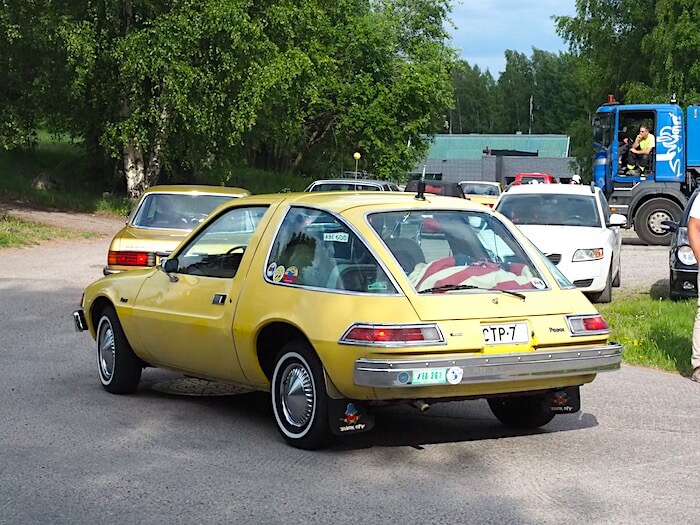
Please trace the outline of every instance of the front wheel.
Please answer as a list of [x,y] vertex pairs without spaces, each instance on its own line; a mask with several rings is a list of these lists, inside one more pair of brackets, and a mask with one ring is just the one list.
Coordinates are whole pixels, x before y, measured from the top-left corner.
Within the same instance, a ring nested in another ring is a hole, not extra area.
[[610,268],[607,274],[605,287],[602,291],[597,293],[593,293],[589,295],[590,300],[595,303],[607,303],[611,302],[612,298],[612,289],[613,285],[612,272],[612,262]]
[[522,395],[488,399],[488,403],[491,410],[495,417],[504,425],[512,428],[523,429],[534,429],[545,425],[553,419],[555,414],[548,409],[543,402],[543,396],[539,395]]
[[98,370],[101,382],[106,391],[116,394],[126,394],[133,393],[137,388],[140,381],[142,366],[141,362],[134,353],[126,338],[115,310],[111,306],[106,308],[101,312],[97,326],[97,358]]
[[287,443],[298,448],[310,450],[320,448],[328,442],[331,436],[328,418],[328,404],[322,365],[318,357],[306,343],[295,341],[284,345],[277,358],[272,379],[272,409],[278,429]]
[[639,238],[649,245],[669,245],[673,234],[672,232],[664,227],[662,223],[667,220],[676,222],[680,221],[682,210],[677,204],[667,199],[654,198],[646,202],[635,212],[634,221],[634,228]]

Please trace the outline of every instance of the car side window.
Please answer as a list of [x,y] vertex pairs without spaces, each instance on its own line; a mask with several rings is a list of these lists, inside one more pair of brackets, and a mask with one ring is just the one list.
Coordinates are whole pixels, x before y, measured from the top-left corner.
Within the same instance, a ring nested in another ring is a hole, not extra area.
[[230,278],[236,274],[243,255],[257,226],[268,208],[256,205],[255,207],[241,207],[230,209],[218,217],[199,233],[196,237],[177,257],[178,263],[177,273],[211,277]]
[[272,248],[266,267],[265,275],[269,282],[300,286],[368,293],[397,293],[395,288],[373,255],[353,231],[341,221],[329,213],[304,207],[292,207],[284,218]]

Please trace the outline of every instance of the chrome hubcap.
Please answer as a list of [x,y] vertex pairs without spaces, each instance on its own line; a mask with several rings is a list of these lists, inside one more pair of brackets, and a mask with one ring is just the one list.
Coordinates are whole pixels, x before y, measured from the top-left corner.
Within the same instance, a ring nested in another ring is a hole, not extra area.
[[111,379],[114,370],[115,352],[115,344],[113,331],[110,323],[106,318],[100,323],[98,342],[98,364],[101,373],[104,379],[107,380]]
[[283,373],[280,388],[280,399],[284,416],[288,423],[296,427],[302,427],[308,423],[312,415],[314,405],[313,386],[313,381],[307,369],[299,364],[295,363],[288,366]]

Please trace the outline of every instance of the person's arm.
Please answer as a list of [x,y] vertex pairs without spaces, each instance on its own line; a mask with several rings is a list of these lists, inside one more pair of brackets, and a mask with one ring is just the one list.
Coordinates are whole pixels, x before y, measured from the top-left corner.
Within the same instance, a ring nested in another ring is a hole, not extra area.
[[696,259],[696,261],[700,261],[700,218],[690,216],[688,224],[688,237],[690,245]]

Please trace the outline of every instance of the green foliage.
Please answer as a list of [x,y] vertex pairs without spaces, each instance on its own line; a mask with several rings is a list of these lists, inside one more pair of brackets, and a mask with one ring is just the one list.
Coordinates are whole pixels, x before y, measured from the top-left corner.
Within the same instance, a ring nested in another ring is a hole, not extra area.
[[[381,175],[411,169],[426,150],[425,137],[441,126],[443,108],[451,102],[449,77],[454,55],[446,45],[445,23],[450,0],[311,0],[307,2],[268,0],[192,0],[106,2],[102,0],[48,1],[0,0],[0,65],[10,73],[0,83],[13,96],[0,99],[0,144],[12,148],[31,141],[31,134],[40,124],[81,138],[93,172],[113,172],[113,166],[127,158],[140,171],[164,181],[189,182],[208,172],[248,166],[280,171],[337,172],[351,162],[353,151],[361,151],[363,168]],[[15,71],[12,66],[23,63],[29,66]],[[414,147],[405,147],[410,137]]]

